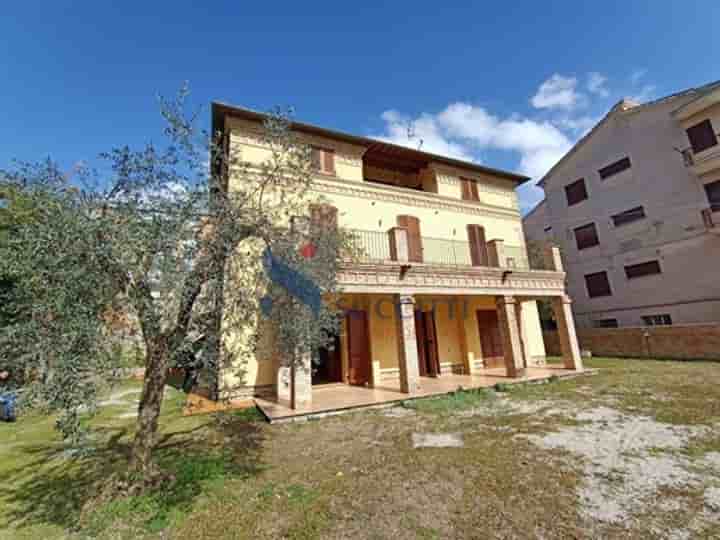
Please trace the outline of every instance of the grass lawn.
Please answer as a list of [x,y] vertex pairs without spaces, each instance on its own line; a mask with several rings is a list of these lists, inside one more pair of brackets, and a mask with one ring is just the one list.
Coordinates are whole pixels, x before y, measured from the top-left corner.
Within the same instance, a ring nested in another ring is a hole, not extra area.
[[[361,412],[309,422],[270,426],[252,411],[182,418],[183,394],[169,388],[163,412],[159,460],[177,476],[174,486],[161,492],[93,506],[93,495],[106,477],[124,466],[134,422],[132,416],[140,384],[127,382],[115,389],[94,421],[93,453],[79,458],[65,448],[54,431],[52,418],[27,415],[14,424],[0,424],[0,539],[161,538],[193,539],[256,538],[653,538],[720,538],[720,363],[606,359],[596,358],[586,364],[602,369],[598,375],[513,388],[506,392],[476,391],[409,402],[405,407]],[[415,447],[417,435],[445,435],[461,441],[462,447]]]

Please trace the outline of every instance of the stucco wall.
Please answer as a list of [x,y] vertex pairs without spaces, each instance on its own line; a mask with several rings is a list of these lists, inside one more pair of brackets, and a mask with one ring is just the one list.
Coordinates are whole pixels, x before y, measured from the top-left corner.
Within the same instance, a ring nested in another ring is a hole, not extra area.
[[[334,149],[336,177],[317,175],[312,195],[337,207],[339,225],[344,228],[385,233],[397,224],[397,216],[409,214],[419,218],[422,236],[467,242],[467,224],[478,224],[485,228],[487,240],[503,239],[507,245],[523,248],[525,244],[514,185],[511,181],[432,162],[420,175],[424,187],[438,192],[427,193],[369,183],[363,180],[363,147],[305,134],[299,136],[306,143]],[[370,306],[371,361],[377,362],[387,376],[396,376],[398,367],[396,332],[391,297],[369,296],[362,300],[375,306],[380,299],[384,302],[382,309],[388,316],[381,316]],[[274,356],[271,340],[264,337],[256,359],[247,354],[241,359],[244,375],[240,376],[233,370],[224,372],[221,387],[244,386],[268,387],[275,384],[275,372],[279,363]],[[259,125],[229,117],[230,151],[234,157],[251,164],[260,164],[271,156],[261,142]],[[451,321],[447,309],[441,307],[437,317],[440,361],[448,366],[463,365],[465,352],[459,318]],[[472,316],[462,323],[468,343],[468,352],[479,359],[481,354],[473,309],[495,309],[493,298],[472,298]],[[532,301],[532,309],[523,310],[523,322],[533,356],[544,356],[538,315]],[[480,203],[461,201],[460,176],[475,179],[478,183]],[[343,366],[348,365],[344,329],[341,338]],[[231,174],[230,191],[240,178]],[[225,339],[230,343],[242,337],[226,335]]]
[[[613,114],[591,134],[587,140],[546,178],[546,223],[552,226],[552,238],[560,245],[568,276],[568,293],[572,298],[578,326],[588,326],[600,319],[617,318],[621,325],[642,325],[641,315],[670,313],[676,323],[710,322],[720,320],[720,313],[713,308],[720,299],[720,282],[712,271],[720,257],[720,236],[707,234],[702,222],[701,210],[709,204],[700,181],[685,164],[679,150],[689,145],[684,127],[671,115],[689,97],[670,100]],[[604,297],[589,298],[584,275],[607,271],[613,295]],[[577,248],[573,229],[594,222],[601,245],[581,250]],[[624,266],[658,259],[662,274],[629,280],[626,276]],[[568,207],[564,187],[580,178],[584,178],[589,199]],[[632,168],[603,181],[597,170],[626,156],[631,158]],[[614,225],[610,216],[643,205],[646,219],[620,226]],[[525,226],[529,237],[545,238],[537,220],[530,220]]]

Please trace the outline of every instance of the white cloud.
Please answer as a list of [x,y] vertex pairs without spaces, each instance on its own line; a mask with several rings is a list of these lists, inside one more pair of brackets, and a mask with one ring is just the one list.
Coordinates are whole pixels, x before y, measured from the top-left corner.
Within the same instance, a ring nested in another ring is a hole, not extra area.
[[647,74],[648,70],[644,68],[640,68],[633,71],[630,76],[630,80],[633,85],[634,85],[638,84],[641,79]]
[[469,149],[460,143],[449,141],[441,131],[436,118],[428,114],[422,114],[418,119],[412,119],[394,110],[389,110],[382,113],[382,118],[385,122],[385,133],[376,138],[404,146],[459,159],[469,161],[476,160]]
[[607,78],[603,75],[597,72],[592,72],[588,74],[587,87],[588,91],[601,97],[609,97],[609,91],[606,86]]
[[[457,101],[435,115],[424,113],[416,119],[411,119],[393,110],[383,113],[382,118],[386,121],[385,132],[377,138],[416,148],[419,138],[423,141],[422,150],[477,161],[478,153],[483,150],[503,150],[519,154],[519,171],[534,178],[540,178],[573,144],[557,127],[546,121],[541,122],[517,116],[502,119],[489,113],[483,108]],[[408,137],[408,126],[415,136],[414,140]]]
[[581,101],[582,97],[576,90],[578,80],[573,77],[565,77],[558,74],[555,74],[541,84],[536,93],[531,99],[531,103],[535,108],[542,109],[562,108],[571,109],[575,107]]

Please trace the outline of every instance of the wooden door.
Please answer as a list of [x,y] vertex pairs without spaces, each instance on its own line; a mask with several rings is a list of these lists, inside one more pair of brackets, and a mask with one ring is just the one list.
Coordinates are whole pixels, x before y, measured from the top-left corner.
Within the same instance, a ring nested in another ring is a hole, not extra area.
[[370,365],[369,333],[368,316],[366,311],[355,310],[347,311],[346,320],[346,324],[348,336],[348,379],[350,384],[357,385],[364,385],[369,383],[371,370]]
[[497,312],[488,310],[478,310],[476,314],[483,358],[485,367],[505,367],[504,351]]
[[425,346],[426,342],[425,321],[422,311],[414,311],[415,319],[416,340],[418,353],[419,371],[419,376],[427,376],[426,348]]
[[415,311],[416,335],[420,376],[438,376],[440,373],[439,358],[437,342],[437,335],[435,322],[434,311],[425,312]]
[[479,225],[469,224],[467,227],[467,231],[470,249],[471,261],[472,266],[488,266],[487,248],[484,228]]
[[405,228],[407,230],[408,246],[408,259],[412,262],[423,262],[423,257],[422,240],[420,228],[420,223],[419,219],[413,216],[406,215],[402,215],[397,217],[398,226]]

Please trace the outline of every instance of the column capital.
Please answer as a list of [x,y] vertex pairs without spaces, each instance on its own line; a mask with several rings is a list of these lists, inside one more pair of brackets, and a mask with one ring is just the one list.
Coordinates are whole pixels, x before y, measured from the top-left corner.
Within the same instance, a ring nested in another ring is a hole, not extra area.
[[398,303],[401,304],[410,304],[414,305],[416,302],[414,295],[408,294],[399,293],[398,296]]
[[516,297],[508,295],[503,295],[505,296],[496,296],[496,305],[513,305],[517,303],[518,301]]

